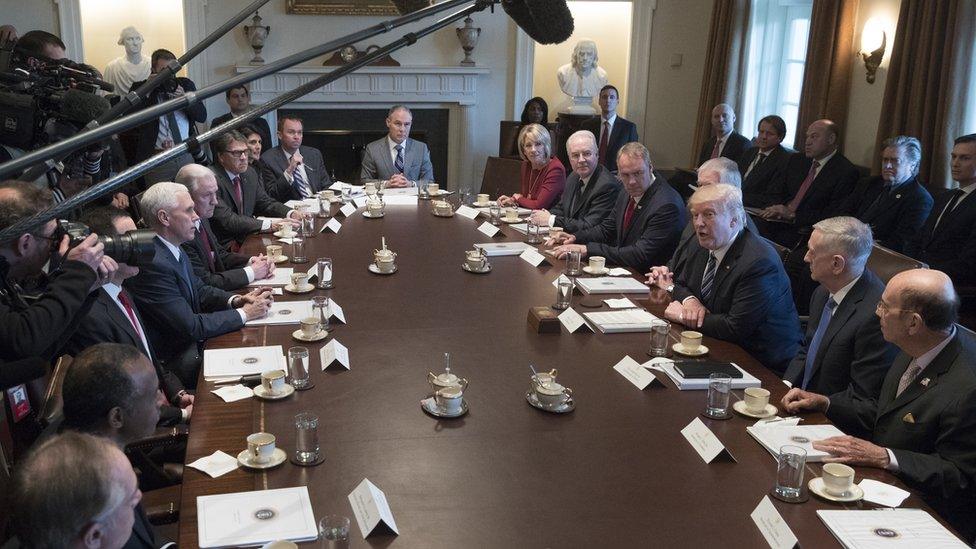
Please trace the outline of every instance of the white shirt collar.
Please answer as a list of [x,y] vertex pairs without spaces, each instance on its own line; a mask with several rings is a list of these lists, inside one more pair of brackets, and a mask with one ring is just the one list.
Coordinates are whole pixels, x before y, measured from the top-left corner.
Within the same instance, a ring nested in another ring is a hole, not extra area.
[[[392,155],[396,154],[395,148],[398,144],[391,138],[387,134],[387,139],[388,147]],[[403,143],[398,145],[402,145],[405,153],[407,139],[404,139]]]
[[972,193],[975,188],[976,190],[976,183],[972,183],[964,187],[960,187],[959,190],[963,191],[966,195],[967,196],[971,193]]
[[838,306],[839,306],[849,292],[861,277],[861,275],[858,276],[830,296]]
[[102,287],[109,296],[115,301],[119,301],[118,297],[121,291],[122,291],[122,287],[112,282],[109,282],[102,285]]
[[180,261],[181,255],[180,247],[173,244],[161,236],[157,234],[157,237],[173,255],[177,261]]
[[817,173],[838,153],[839,149],[835,149],[835,150],[822,159],[818,160],[815,159],[814,161],[818,162]]
[[228,179],[232,184],[235,177],[241,177],[242,174],[235,174],[225,169],[224,170],[228,177]]
[[608,123],[612,127],[615,122],[617,115],[615,112],[608,117],[602,117],[603,121]]
[[948,337],[931,349],[915,359],[915,364],[920,367],[922,372],[926,368],[949,343],[956,334],[956,327],[952,325],[952,329]]

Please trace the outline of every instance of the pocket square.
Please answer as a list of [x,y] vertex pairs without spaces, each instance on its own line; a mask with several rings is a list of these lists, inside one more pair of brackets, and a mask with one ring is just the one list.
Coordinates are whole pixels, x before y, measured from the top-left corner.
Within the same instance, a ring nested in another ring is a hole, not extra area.
[[915,423],[915,419],[912,413],[910,412],[903,417],[903,422],[907,423],[911,423],[913,424]]

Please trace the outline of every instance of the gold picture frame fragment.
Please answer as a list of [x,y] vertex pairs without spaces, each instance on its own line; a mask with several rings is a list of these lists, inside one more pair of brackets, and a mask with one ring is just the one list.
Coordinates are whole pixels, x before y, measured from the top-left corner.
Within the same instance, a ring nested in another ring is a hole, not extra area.
[[391,0],[286,0],[286,14],[309,15],[366,15],[381,16],[398,15],[397,11]]

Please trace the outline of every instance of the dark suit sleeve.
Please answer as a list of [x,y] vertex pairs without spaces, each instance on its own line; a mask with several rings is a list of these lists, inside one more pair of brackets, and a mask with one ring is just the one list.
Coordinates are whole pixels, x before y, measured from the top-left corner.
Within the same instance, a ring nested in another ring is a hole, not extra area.
[[[851,388],[856,394],[868,399],[877,399],[884,379],[897,352],[897,348],[884,340],[879,323],[875,317],[871,321],[862,323],[858,328],[854,340],[854,355],[850,367]],[[872,309],[874,304],[868,304]]]
[[[206,107],[203,101],[198,101],[187,108],[183,109],[190,122],[205,123],[207,119],[207,112]],[[194,82],[187,78],[178,78],[179,83],[183,88],[185,92],[191,92],[197,89]]]
[[285,218],[288,214],[290,209],[282,203],[270,197],[266,191],[264,186],[261,181],[259,176],[256,182],[256,193],[254,210],[254,214],[263,216]]
[[706,314],[700,331],[708,336],[728,341],[742,341],[755,332],[756,328],[764,322],[771,306],[780,302],[781,285],[776,280],[780,266],[773,264],[769,257],[759,257],[752,261],[746,271],[740,277],[735,286],[732,306],[727,313],[710,313]]
[[626,137],[626,143],[633,142],[638,142],[639,140],[636,124],[630,123],[628,128],[629,130],[628,134]]
[[262,157],[263,161],[260,175],[261,185],[270,197],[277,201],[282,202],[289,200],[290,198],[292,187],[285,177],[284,173],[275,169],[269,159]]
[[262,221],[249,216],[244,216],[236,213],[221,200],[216,207],[211,222],[215,235],[222,244],[225,244],[231,240],[243,241],[247,235],[260,231],[263,225]]
[[877,417],[877,400],[873,398],[867,398],[854,393],[853,388],[848,386],[848,389],[838,394],[830,395],[830,404],[825,415],[842,430],[849,434],[863,438],[869,438],[874,429]]
[[[655,256],[660,255],[661,251],[668,246],[674,246],[680,233],[681,213],[677,205],[667,202],[651,213],[640,237],[632,245],[616,246],[608,244],[613,239],[587,243],[587,255],[592,256],[604,256],[608,263],[627,266],[639,270],[646,268]],[[612,225],[615,231],[615,221]]]
[[[585,213],[581,219],[571,219],[564,217],[557,219],[557,222],[561,223],[565,231],[572,234],[578,231],[591,228],[600,225],[606,218],[612,214],[613,207],[617,199],[620,190],[618,185],[614,184],[610,184],[594,190],[597,194],[593,197],[586,209]],[[561,216],[554,211],[550,213]],[[561,210],[561,200],[558,204]]]
[[181,249],[186,253],[191,262],[193,273],[198,277],[207,285],[226,290],[231,290],[240,288],[248,284],[247,274],[240,268],[228,269],[221,272],[212,272],[208,269],[206,260],[201,254],[200,250],[190,242],[181,245]]
[[902,254],[906,248],[910,239],[920,232],[925,221],[932,210],[933,200],[930,194],[923,188],[919,187],[919,192],[909,202],[907,206],[898,218],[895,229],[889,237],[878,243]]

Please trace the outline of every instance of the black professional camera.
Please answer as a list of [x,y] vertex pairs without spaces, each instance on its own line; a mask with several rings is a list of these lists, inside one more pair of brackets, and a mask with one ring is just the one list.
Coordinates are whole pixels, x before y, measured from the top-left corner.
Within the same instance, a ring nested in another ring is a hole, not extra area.
[[[134,266],[150,263],[155,255],[155,247],[153,241],[155,232],[147,230],[134,230],[121,235],[99,235],[98,240],[104,244],[104,254],[119,262]],[[86,225],[82,223],[59,220],[57,230],[54,236],[59,240],[65,235],[69,235],[69,247],[76,246],[91,234],[91,229]]]

